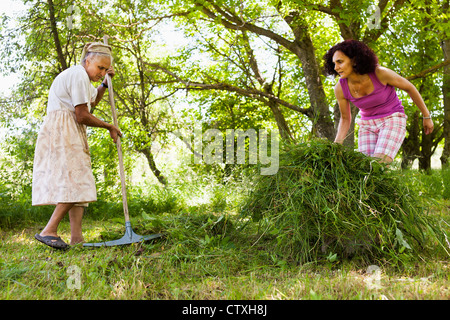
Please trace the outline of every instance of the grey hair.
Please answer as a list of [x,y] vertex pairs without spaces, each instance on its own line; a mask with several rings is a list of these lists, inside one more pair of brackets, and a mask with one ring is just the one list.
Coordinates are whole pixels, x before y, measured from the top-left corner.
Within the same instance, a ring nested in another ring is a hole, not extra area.
[[111,65],[113,61],[113,57],[110,54],[98,52],[88,52],[81,61],[82,65],[86,65],[85,64],[88,59],[91,60],[97,57],[97,56],[101,56],[108,57],[111,59]]

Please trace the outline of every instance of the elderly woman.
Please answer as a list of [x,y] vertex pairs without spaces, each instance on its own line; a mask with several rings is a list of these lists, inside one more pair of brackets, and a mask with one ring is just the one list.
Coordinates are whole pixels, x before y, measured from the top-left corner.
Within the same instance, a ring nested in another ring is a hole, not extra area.
[[86,126],[98,127],[108,129],[111,137],[115,143],[121,134],[118,128],[97,118],[91,114],[91,107],[98,105],[108,85],[104,82],[96,89],[90,82],[98,82],[107,74],[114,76],[112,65],[111,47],[100,43],[88,43],[84,47],[80,64],[67,69],[57,76],[51,86],[48,98],[47,115],[37,138],[33,171],[32,206],[49,205],[56,206],[50,219],[45,227],[40,233],[34,236],[37,240],[53,248],[64,249],[69,246],[57,234],[58,225],[66,214],[69,213],[71,232],[71,244],[83,243],[81,225],[84,209],[89,203],[97,200],[95,182],[91,167],[91,163],[86,131]]
[[386,163],[391,163],[398,152],[405,138],[407,117],[401,102],[396,93],[396,88],[404,90],[411,98],[423,115],[423,124],[426,135],[433,131],[433,124],[430,113],[417,89],[407,80],[388,68],[378,66],[378,59],[374,52],[365,44],[356,40],[345,40],[329,49],[324,58],[326,71],[329,75],[340,76],[339,82],[335,86],[335,92],[341,115],[335,142],[343,143],[351,125],[351,117],[350,102],[360,109],[361,119],[357,122],[359,126],[358,143],[359,151],[369,156],[377,158]]

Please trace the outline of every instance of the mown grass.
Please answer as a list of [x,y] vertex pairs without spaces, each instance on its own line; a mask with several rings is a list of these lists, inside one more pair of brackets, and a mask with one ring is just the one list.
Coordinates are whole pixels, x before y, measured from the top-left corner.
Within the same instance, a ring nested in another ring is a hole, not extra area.
[[[65,252],[53,250],[36,242],[32,237],[42,225],[31,225],[24,229],[3,230],[1,234],[0,283],[0,299],[198,299],[283,299],[448,299],[450,295],[450,260],[438,257],[412,262],[400,269],[387,265],[378,265],[380,273],[367,272],[369,265],[350,260],[342,260],[324,264],[308,263],[300,265],[286,262],[282,257],[272,254],[270,248],[274,244],[268,239],[258,239],[257,233],[241,232],[235,227],[222,233],[224,225],[218,233],[214,223],[222,216],[213,213],[205,214],[198,212],[159,215],[159,227],[150,227],[148,219],[133,219],[135,232],[143,234],[164,229],[165,237],[148,243],[117,247],[91,249],[76,246]],[[86,241],[98,241],[102,234],[106,238],[114,238],[123,232],[123,227],[116,222],[86,220],[84,228]],[[73,288],[73,275],[68,271],[75,266],[79,270],[80,288]],[[69,224],[65,220],[61,226],[61,236],[67,239],[69,235]],[[436,213],[448,216],[450,203],[446,202],[442,209],[436,209]]]
[[[450,299],[450,258],[440,254],[410,260],[403,264],[384,263],[380,260],[366,261],[355,257],[306,262],[301,263],[279,253],[274,236],[263,232],[260,225],[240,216],[241,207],[249,182],[219,183],[208,181],[204,184],[196,183],[174,185],[172,189],[153,188],[144,195],[142,190],[130,190],[130,212],[133,228],[137,234],[163,233],[165,237],[147,242],[122,247],[90,248],[75,246],[64,252],[51,249],[34,240],[34,235],[45,225],[52,208],[42,209],[35,215],[31,211],[22,215],[11,215],[0,224],[0,299],[47,300],[74,299],[181,300],[209,300],[300,299],[305,300],[332,299],[353,300]],[[123,215],[120,203],[100,201],[91,205],[84,220],[84,237],[87,242],[116,239],[122,236],[124,231]],[[398,172],[407,185],[414,188],[427,208],[428,213],[444,221],[450,221],[450,201],[443,199],[442,178],[439,170],[428,176],[416,171]],[[63,219],[59,232],[63,239],[68,240],[70,235],[69,219]],[[73,269],[79,272],[80,288],[75,286]],[[450,227],[444,224],[445,231],[450,232]]]
[[277,254],[302,263],[321,260],[334,260],[340,258],[356,257],[366,261],[383,261],[395,264],[400,264],[436,253],[440,248],[446,256],[450,255],[450,249],[446,242],[447,235],[440,226],[445,222],[428,213],[419,194],[408,186],[398,171],[390,170],[376,160],[341,145],[322,140],[312,140],[307,142],[293,145],[285,145],[280,153],[279,170],[276,175],[264,176],[255,173],[253,180],[255,182],[243,209],[243,215],[259,222],[261,227],[277,242]]

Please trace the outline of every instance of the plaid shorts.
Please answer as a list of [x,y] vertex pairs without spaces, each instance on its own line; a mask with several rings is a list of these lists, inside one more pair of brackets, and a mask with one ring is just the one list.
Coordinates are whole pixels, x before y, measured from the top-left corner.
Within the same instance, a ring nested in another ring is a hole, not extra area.
[[406,133],[406,124],[407,116],[403,113],[398,112],[389,116],[377,119],[363,120],[357,120],[357,124],[359,125],[358,142],[358,150],[368,156],[373,156],[376,154],[382,154],[388,156],[392,159],[394,159],[400,148],[404,140]]

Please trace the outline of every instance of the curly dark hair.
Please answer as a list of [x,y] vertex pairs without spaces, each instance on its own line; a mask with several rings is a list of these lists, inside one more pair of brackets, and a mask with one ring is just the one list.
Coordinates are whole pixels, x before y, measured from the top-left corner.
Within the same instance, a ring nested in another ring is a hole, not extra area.
[[361,74],[365,74],[369,73],[374,72],[378,63],[378,58],[372,49],[362,42],[357,40],[346,40],[337,44],[330,48],[323,58],[324,60],[324,67],[326,74],[336,76],[339,74],[334,70],[335,66],[332,60],[333,56],[336,51],[340,51],[353,60],[355,64],[354,69],[356,73]]

